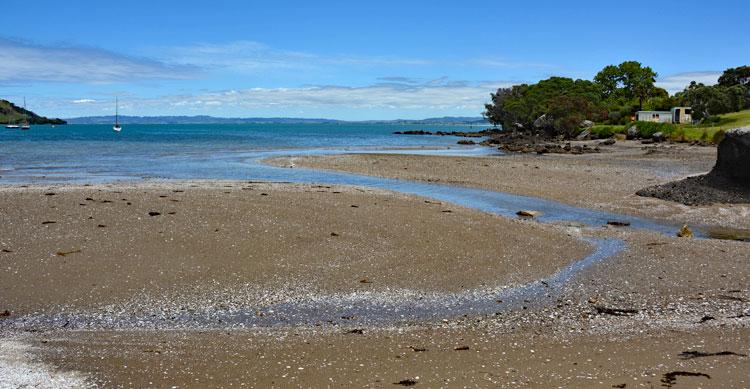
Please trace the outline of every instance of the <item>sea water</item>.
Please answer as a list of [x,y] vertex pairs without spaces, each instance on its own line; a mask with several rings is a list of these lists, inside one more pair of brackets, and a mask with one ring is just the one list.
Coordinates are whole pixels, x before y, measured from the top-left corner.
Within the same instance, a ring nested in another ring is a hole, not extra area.
[[150,178],[179,179],[256,179],[254,167],[245,163],[247,159],[261,153],[290,151],[296,154],[308,152],[312,154],[332,152],[420,149],[434,152],[452,150],[457,154],[465,153],[488,152],[492,149],[456,145],[458,138],[450,136],[393,135],[395,131],[423,130],[430,131],[478,131],[485,128],[459,125],[429,125],[342,123],[323,124],[193,124],[125,125],[119,134],[112,131],[111,125],[86,125],[34,126],[28,131],[0,128],[0,184],[87,182],[96,182]]

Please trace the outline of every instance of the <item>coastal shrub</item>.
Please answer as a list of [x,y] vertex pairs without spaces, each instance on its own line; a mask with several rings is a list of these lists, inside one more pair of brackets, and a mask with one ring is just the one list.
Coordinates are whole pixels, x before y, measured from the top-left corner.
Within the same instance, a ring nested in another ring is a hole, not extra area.
[[668,123],[642,122],[636,122],[635,124],[638,130],[639,136],[643,138],[648,138],[652,137],[654,133],[661,132],[666,135],[672,134],[675,131],[676,127],[675,125]]
[[623,132],[625,128],[623,126],[613,125],[596,125],[589,129],[593,137],[598,138],[609,138],[615,135],[615,134]]
[[681,142],[685,142],[686,140],[686,133],[684,128],[680,127],[681,128],[678,128],[670,134],[670,138],[674,141]]
[[719,130],[713,135],[712,140],[712,141],[714,144],[718,144],[724,139],[725,135],[725,131],[723,130]]
[[708,140],[708,132],[705,128],[701,134],[700,141],[705,142]]

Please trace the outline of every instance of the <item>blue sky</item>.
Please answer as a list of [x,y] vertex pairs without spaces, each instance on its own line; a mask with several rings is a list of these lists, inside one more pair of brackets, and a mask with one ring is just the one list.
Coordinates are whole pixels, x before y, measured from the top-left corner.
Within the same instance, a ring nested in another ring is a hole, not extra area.
[[322,117],[354,120],[369,119],[417,118],[452,115],[478,116],[489,95],[497,87],[538,80],[554,75],[590,79],[604,65],[638,59],[658,72],[660,85],[675,93],[692,80],[713,83],[724,68],[750,64],[750,38],[746,26],[750,3],[743,1],[640,1],[618,2],[574,1],[382,1],[372,2],[342,1],[188,1],[2,1],[4,19],[0,37],[0,97],[20,101],[25,95],[30,109],[45,115],[64,117],[111,114],[114,96],[119,96],[123,115],[178,115]]

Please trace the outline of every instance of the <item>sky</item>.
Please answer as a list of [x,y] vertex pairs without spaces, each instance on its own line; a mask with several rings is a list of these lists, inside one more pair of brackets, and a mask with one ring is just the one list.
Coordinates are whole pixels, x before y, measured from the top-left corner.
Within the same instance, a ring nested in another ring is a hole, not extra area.
[[168,115],[209,115],[223,117],[298,117],[355,120],[465,116],[480,116],[489,94],[498,88],[557,76],[590,79],[604,66],[636,59],[659,73],[658,84],[674,94],[693,80],[711,85],[726,68],[750,64],[750,34],[746,26],[750,3],[742,1],[531,1],[405,1],[184,1],[3,1],[0,37],[0,97],[20,103],[25,96],[29,110],[51,117],[113,115],[115,97],[119,98],[121,114],[145,116]]

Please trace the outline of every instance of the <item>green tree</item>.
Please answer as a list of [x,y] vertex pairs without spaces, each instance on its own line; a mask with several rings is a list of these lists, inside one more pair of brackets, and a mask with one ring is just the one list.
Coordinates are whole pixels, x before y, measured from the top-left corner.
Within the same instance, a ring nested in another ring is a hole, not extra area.
[[639,103],[639,110],[642,109],[644,100],[648,98],[654,90],[654,86],[657,75],[650,67],[643,67],[640,62],[634,61],[628,61],[618,65],[623,74],[623,79],[624,89],[629,97],[636,98]]
[[614,101],[617,99],[632,99],[638,101],[638,110],[642,109],[644,101],[653,95],[659,89],[654,86],[657,75],[650,67],[644,67],[640,62],[634,61],[625,61],[618,65],[608,65],[597,74],[594,78],[594,82],[600,86],[603,98],[613,104],[621,104],[625,102],[621,101]]
[[730,68],[725,70],[718,80],[718,84],[722,86],[728,87],[738,85],[750,87],[750,66],[742,66],[735,68]]

